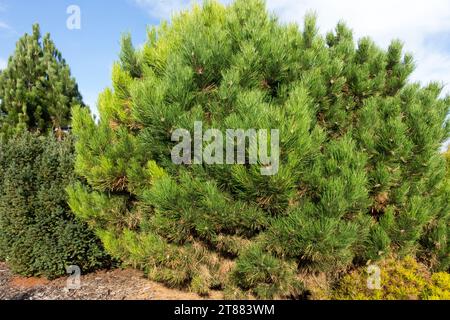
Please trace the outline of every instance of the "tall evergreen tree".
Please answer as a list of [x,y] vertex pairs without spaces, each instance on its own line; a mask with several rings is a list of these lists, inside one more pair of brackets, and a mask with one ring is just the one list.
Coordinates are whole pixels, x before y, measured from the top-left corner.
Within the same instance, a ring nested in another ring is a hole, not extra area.
[[48,34],[41,38],[39,25],[35,24],[31,35],[25,34],[17,43],[14,55],[10,57],[7,68],[1,71],[0,76],[0,135],[5,136],[10,136],[16,132],[25,130],[45,132],[51,129],[58,129],[69,125],[71,116],[71,108],[76,105],[83,105],[82,99],[75,81],[71,74],[68,66]]
[[[441,84],[433,83],[423,87],[416,83],[408,83],[408,77],[414,69],[412,56],[402,54],[402,43],[394,40],[386,52],[366,37],[355,43],[351,30],[341,23],[324,38],[318,32],[314,17],[306,16],[304,27],[280,24],[275,17],[268,15],[263,0],[237,0],[227,7],[211,1],[173,18],[172,22],[150,30],[147,44],[140,50],[134,50],[129,38],[125,38],[120,61],[113,68],[113,88],[106,90],[99,98],[100,122],[96,125],[87,110],[77,109],[74,113],[74,131],[77,137],[76,171],[86,179],[88,185],[78,184],[69,190],[71,209],[95,228],[109,252],[126,263],[146,270],[150,277],[173,286],[187,286],[203,294],[213,287],[226,286],[234,297],[243,289],[263,298],[298,294],[301,287],[295,280],[296,268],[333,272],[392,254],[405,255],[431,250],[424,239],[433,225],[440,224],[446,199],[441,192],[445,174],[445,163],[439,152],[440,145],[449,137],[449,125],[445,121],[450,105],[450,97],[440,98]],[[280,129],[280,171],[274,176],[261,176],[260,165],[176,165],[171,160],[171,133],[179,127],[193,131],[195,121],[201,121],[205,129]]]

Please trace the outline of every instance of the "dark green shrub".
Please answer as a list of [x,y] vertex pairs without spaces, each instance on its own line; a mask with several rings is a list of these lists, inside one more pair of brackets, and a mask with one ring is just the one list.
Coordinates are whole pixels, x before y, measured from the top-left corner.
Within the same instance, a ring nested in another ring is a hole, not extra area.
[[72,139],[58,141],[53,137],[38,136],[24,131],[22,135],[12,138],[8,142],[0,143],[0,259],[7,261],[13,271],[26,276],[39,275],[54,277],[66,274],[66,266],[77,265],[85,272],[104,266],[107,257],[95,235],[87,229],[86,225],[74,217],[67,204],[66,187],[75,180],[73,165],[74,160]]

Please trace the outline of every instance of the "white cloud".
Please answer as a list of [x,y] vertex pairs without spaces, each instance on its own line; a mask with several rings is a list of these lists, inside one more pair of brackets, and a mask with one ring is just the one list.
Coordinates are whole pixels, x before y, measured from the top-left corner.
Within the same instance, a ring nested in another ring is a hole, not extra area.
[[172,14],[177,12],[181,10],[190,8],[194,3],[199,3],[199,0],[134,0],[135,3],[146,10],[151,17],[157,19],[169,19],[172,15]]
[[0,34],[4,36],[5,35],[7,36],[16,35],[16,31],[8,24],[2,21],[0,21]]
[[[355,32],[355,38],[370,36],[382,47],[386,48],[392,39],[401,39],[405,44],[405,50],[414,54],[417,69],[411,80],[427,83],[432,80],[441,81],[446,85],[446,91],[450,93],[450,43],[447,44],[447,51],[438,49],[433,43],[427,40],[433,36],[434,41],[438,40],[437,34],[450,34],[450,4],[448,0],[379,0],[375,1],[347,0],[267,0],[268,9],[277,14],[283,22],[296,22],[302,25],[305,12],[314,11],[318,16],[318,25],[322,33],[332,30],[341,19]],[[133,0],[140,6],[146,10],[152,18],[161,19],[168,19],[175,12],[189,7],[200,0]],[[446,39],[449,43],[450,36]],[[223,0],[220,2],[231,2]]]
[[10,30],[11,28],[9,25],[4,22],[0,21],[0,29],[3,29]]
[[442,152],[444,152],[448,150],[449,150],[450,146],[450,141],[448,141],[442,148]]
[[275,13],[285,22],[297,22],[301,24],[306,11],[313,11],[317,13],[318,19],[318,25],[322,33],[332,30],[340,20],[345,21],[349,27],[353,29],[356,37],[370,36],[379,45],[386,48],[392,39],[401,39],[405,44],[405,50],[414,54],[417,67],[412,77],[413,81],[420,81],[425,84],[432,80],[441,81],[446,85],[446,91],[450,93],[450,43],[447,44],[448,50],[440,50],[429,41],[430,37],[435,41],[439,39],[436,35],[450,34],[450,3],[446,0],[383,0],[371,1],[349,0],[267,0],[268,8]]
[[94,93],[89,92],[88,94],[83,95],[83,99],[85,104],[89,107],[93,115],[98,118],[99,117],[99,113],[97,104],[98,98],[98,93],[94,92]]
[[[323,34],[334,29],[339,20],[345,21],[348,26],[353,29],[356,39],[369,35],[381,47],[386,48],[393,39],[400,39],[405,45],[405,50],[413,54],[416,64],[416,69],[411,77],[411,81],[420,81],[423,85],[433,81],[440,81],[445,85],[444,94],[450,93],[450,4],[448,0],[376,0],[369,1],[348,0],[266,0],[269,11],[277,14],[282,22],[295,22],[302,25],[305,14],[312,11],[318,15],[318,26]],[[152,18],[161,19],[169,19],[174,12],[188,8],[198,0],[133,0],[140,6],[146,10]],[[219,0],[223,3],[229,3],[231,0]]]
[[4,59],[0,58],[0,70],[1,70],[5,69],[7,65],[7,61]]
[[[13,28],[10,25],[3,21],[0,21],[0,31],[13,32],[15,32]],[[8,11],[7,10],[7,6],[1,2],[0,3],[0,13]]]

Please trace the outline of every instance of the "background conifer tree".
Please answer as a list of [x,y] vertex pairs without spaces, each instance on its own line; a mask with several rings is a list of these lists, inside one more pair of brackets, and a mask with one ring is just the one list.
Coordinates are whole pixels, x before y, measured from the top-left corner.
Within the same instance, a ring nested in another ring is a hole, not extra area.
[[57,138],[62,138],[62,129],[70,124],[72,106],[84,106],[75,81],[70,75],[69,67],[47,34],[42,40],[38,25],[33,25],[33,35],[25,35],[18,41],[15,54],[9,59],[8,67],[0,73],[0,260],[5,261],[14,272],[29,276],[39,276],[56,277],[66,274],[66,266],[77,265],[85,272],[108,266],[110,261],[99,240],[86,224],[75,217],[68,206],[65,188],[77,179],[74,173],[74,146],[72,137],[68,135],[63,139],[56,139],[51,131],[55,130]]
[[[450,97],[440,98],[442,86],[436,82],[425,86],[407,81],[414,68],[412,56],[402,53],[402,43],[394,40],[387,50],[382,50],[367,37],[355,42],[351,30],[341,23],[325,37],[319,35],[314,16],[307,16],[303,27],[282,24],[267,12],[263,0],[238,0],[228,6],[209,1],[173,18],[172,22],[149,30],[147,42],[141,50],[134,50],[129,37],[124,38],[120,61],[113,67],[113,87],[102,93],[99,99],[100,121],[96,124],[86,109],[76,109],[73,120],[77,143],[76,171],[87,180],[87,185],[78,184],[69,189],[70,205],[74,212],[96,229],[109,253],[130,265],[144,269],[150,277],[167,284],[205,293],[211,288],[225,287],[232,298],[249,292],[261,298],[299,296],[302,288],[296,277],[297,269],[333,272],[393,254],[399,255],[428,253],[436,249],[425,239],[448,214],[448,198],[442,195],[445,172],[445,162],[438,149],[449,136],[449,125],[445,121],[450,105]],[[171,160],[171,133],[179,127],[193,131],[195,121],[202,121],[205,129],[280,129],[280,171],[275,176],[260,176],[260,165],[174,165]],[[449,248],[442,236],[440,247]]]
[[27,130],[43,132],[68,126],[70,122],[71,108],[76,105],[84,105],[75,80],[71,76],[70,69],[48,34],[41,38],[39,25],[35,24],[31,35],[26,34],[17,42],[15,53],[9,59],[7,68],[1,71],[0,76],[0,135],[5,136],[10,136],[19,131]]

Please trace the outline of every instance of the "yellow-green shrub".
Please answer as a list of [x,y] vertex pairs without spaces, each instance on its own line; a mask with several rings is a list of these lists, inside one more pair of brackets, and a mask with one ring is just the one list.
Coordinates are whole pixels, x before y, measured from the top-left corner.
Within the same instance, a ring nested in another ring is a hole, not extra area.
[[450,300],[450,273],[440,272],[432,275],[431,279],[431,283],[426,289],[423,294],[423,298],[427,300]]
[[367,280],[369,276],[366,268],[356,270],[343,277],[334,291],[331,298],[341,300],[442,300],[450,299],[450,274],[443,272],[430,274],[424,266],[412,258],[408,257],[402,260],[389,259],[377,264],[380,269],[381,289],[377,290],[368,289]]

